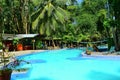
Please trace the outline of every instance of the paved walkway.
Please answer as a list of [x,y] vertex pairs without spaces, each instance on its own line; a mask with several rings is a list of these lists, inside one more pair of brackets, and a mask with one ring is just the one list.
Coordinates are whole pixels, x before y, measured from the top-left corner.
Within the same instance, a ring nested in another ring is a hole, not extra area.
[[24,50],[22,51],[17,51],[9,52],[9,54],[17,56],[21,55],[28,54],[36,52],[41,52],[46,50]]
[[120,53],[116,52],[112,53],[104,52],[93,52],[92,51],[91,56],[120,56]]

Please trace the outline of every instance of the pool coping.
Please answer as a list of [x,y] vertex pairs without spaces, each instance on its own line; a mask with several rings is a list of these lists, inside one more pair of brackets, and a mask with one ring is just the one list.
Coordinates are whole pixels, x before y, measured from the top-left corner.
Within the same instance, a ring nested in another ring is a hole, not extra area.
[[[19,56],[32,54],[36,54],[38,52],[50,51],[52,50],[25,50],[21,51],[16,51],[8,52],[12,55]],[[94,51],[90,53],[92,54],[88,56],[120,56],[120,55],[115,54],[117,53],[117,52],[109,54],[103,54],[106,52],[94,52]],[[65,49],[66,49],[66,48],[65,47]]]

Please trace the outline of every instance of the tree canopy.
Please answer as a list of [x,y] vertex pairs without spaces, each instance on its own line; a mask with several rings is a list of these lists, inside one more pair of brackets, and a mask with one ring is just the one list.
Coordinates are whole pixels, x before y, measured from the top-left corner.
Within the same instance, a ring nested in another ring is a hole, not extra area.
[[107,38],[112,37],[112,28],[116,26],[117,27],[119,27],[120,16],[119,14],[120,12],[119,7],[120,9],[119,3],[120,1],[118,0],[85,0],[80,4],[76,1],[78,0],[1,0],[0,3],[0,26],[2,30],[1,32],[4,33],[11,33],[15,34],[20,33],[38,33],[47,37],[57,37],[63,39],[65,39],[71,41],[78,41],[76,42],[85,41],[94,41],[103,39]]

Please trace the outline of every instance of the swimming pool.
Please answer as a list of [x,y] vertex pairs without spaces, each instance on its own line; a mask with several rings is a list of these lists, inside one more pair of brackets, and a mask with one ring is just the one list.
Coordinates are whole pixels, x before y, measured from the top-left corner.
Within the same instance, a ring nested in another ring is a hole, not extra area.
[[50,50],[42,52],[39,52],[35,54],[30,54],[17,57],[31,62],[31,66],[30,64],[22,64],[18,67],[25,67],[30,68],[27,73],[13,73],[11,77],[12,80],[120,80],[120,57],[107,57],[95,56],[85,57],[81,56],[82,50],[76,49],[63,49],[59,50]]

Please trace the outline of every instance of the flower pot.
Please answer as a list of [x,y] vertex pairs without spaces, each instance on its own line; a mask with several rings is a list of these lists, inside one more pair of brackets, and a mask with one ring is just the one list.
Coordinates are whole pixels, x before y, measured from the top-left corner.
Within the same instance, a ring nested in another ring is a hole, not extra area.
[[19,51],[23,50],[23,45],[22,44],[18,44],[17,47],[18,52]]
[[12,70],[10,69],[6,69],[8,70],[1,70],[0,74],[1,72],[0,76],[0,80],[10,80],[11,78]]
[[87,55],[91,55],[91,51],[87,50],[86,53]]
[[1,74],[0,76],[0,80],[3,80],[3,78]]

